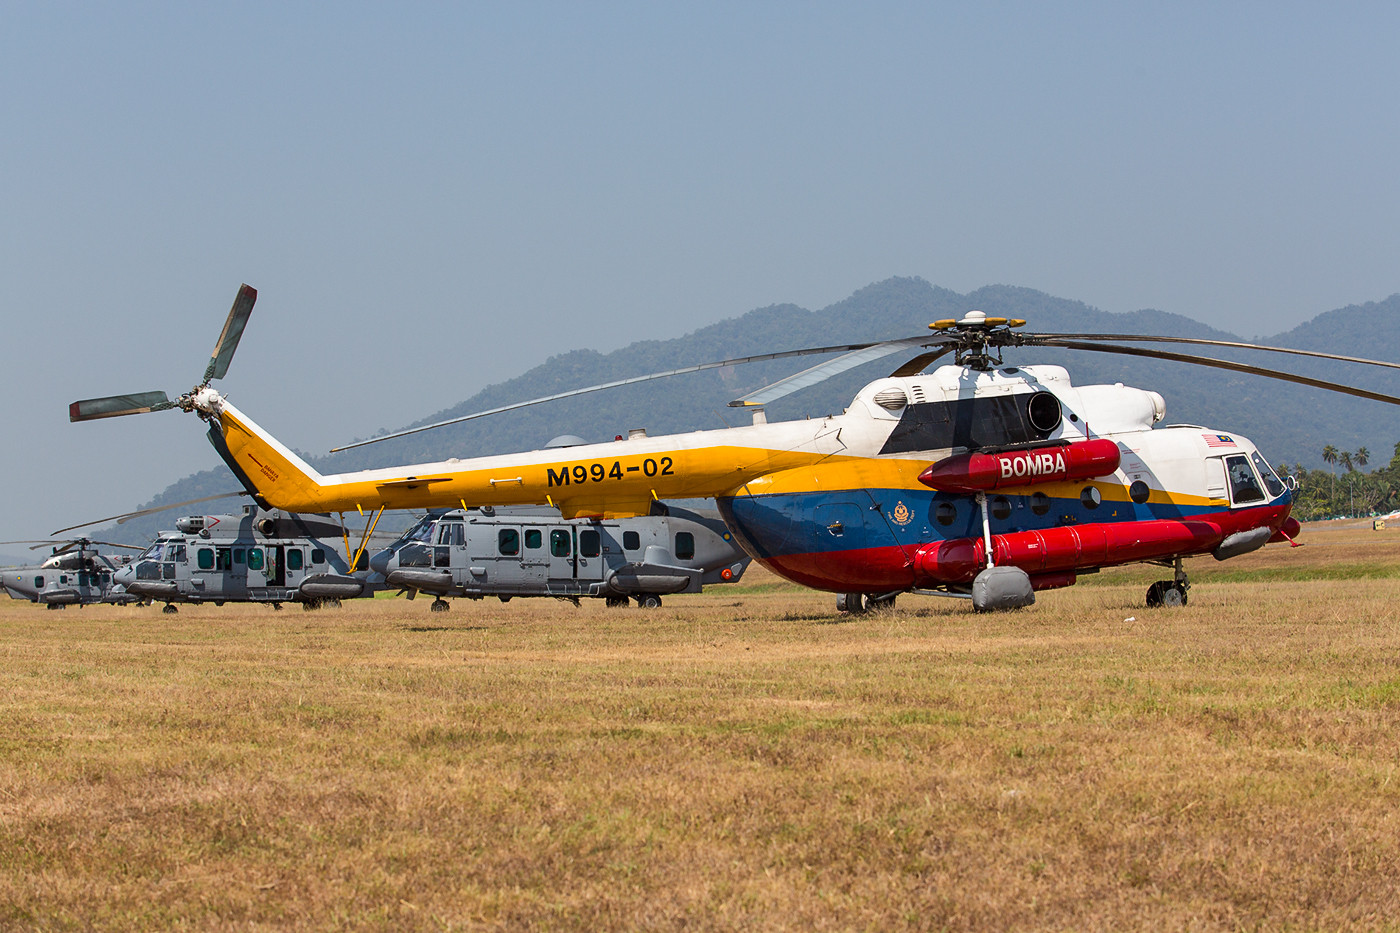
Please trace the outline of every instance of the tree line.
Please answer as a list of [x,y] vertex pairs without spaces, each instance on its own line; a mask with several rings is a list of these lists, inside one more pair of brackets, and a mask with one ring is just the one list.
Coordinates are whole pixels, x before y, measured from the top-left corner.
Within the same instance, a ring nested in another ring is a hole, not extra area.
[[1353,452],[1339,449],[1330,443],[1322,450],[1322,459],[1327,465],[1327,469],[1307,469],[1300,463],[1291,466],[1285,462],[1276,466],[1274,471],[1294,489],[1293,515],[1303,521],[1349,516],[1377,516],[1400,510],[1400,443],[1396,443],[1391,460],[1384,465],[1368,472],[1363,469],[1371,463],[1372,455],[1365,446]]

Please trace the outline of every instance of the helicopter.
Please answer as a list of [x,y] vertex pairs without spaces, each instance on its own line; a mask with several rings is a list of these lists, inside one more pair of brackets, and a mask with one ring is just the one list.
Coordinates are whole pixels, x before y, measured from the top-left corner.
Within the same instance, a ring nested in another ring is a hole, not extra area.
[[50,609],[63,609],[70,605],[85,605],[98,603],[119,604],[137,602],[140,598],[128,594],[114,578],[128,563],[129,557],[114,557],[98,552],[95,545],[141,550],[130,545],[76,538],[65,541],[13,541],[5,544],[30,544],[32,550],[48,546],[53,548],[51,555],[37,566],[13,567],[0,570],[0,585],[12,598],[27,600]]
[[[974,312],[930,324],[930,333],[880,342],[804,349],[719,361],[578,389],[412,430],[421,430],[544,401],[686,372],[807,354],[841,354],[730,403],[754,411],[751,425],[538,451],[321,475],[209,385],[224,375],[257,295],[246,284],[240,291],[200,384],[172,402],[163,391],[83,400],[69,406],[73,422],[173,408],[198,414],[219,454],[265,504],[300,511],[441,507],[471,500],[476,505],[549,504],[568,518],[604,519],[643,514],[659,499],[714,498],[729,529],[749,554],[782,577],[836,595],[838,611],[860,612],[910,592],[968,598],[979,611],[1033,605],[1036,592],[1067,586],[1104,567],[1143,562],[1172,569],[1172,577],[1151,584],[1148,605],[1184,606],[1190,585],[1183,559],[1208,554],[1221,561],[1298,536],[1291,495],[1252,442],[1236,432],[1196,425],[1155,426],[1166,417],[1161,394],[1120,384],[1075,386],[1061,365],[1005,365],[1003,348],[1050,347],[1160,359],[1259,375],[1393,404],[1400,398],[1265,367],[1129,344],[1156,342],[1262,350],[1400,369],[1400,364],[1227,341],[1145,335],[1032,333],[1023,321]],[[914,357],[860,391],[842,415],[768,424],[762,405],[854,366],[902,352]],[[927,369],[950,353],[953,362]]]
[[597,522],[562,519],[556,510],[475,508],[428,513],[391,546],[370,558],[370,567],[385,578],[389,586],[405,588],[411,599],[419,591],[435,595],[432,611],[448,610],[447,595],[478,599],[493,595],[505,602],[516,596],[553,596],[578,603],[580,597],[602,598],[609,607],[629,606],[629,597],[643,608],[661,607],[663,595],[700,592],[703,585],[739,581],[750,561],[721,520],[670,504],[656,503],[651,515]]
[[339,606],[340,600],[370,595],[376,587],[368,578],[365,542],[349,561],[334,546],[346,534],[343,526],[322,516],[270,513],[247,504],[237,513],[186,516],[175,520],[176,530],[160,532],[156,540],[114,575],[114,581],[133,597],[165,603],[163,613],[177,613],[176,603],[264,602],[279,610],[283,602],[300,602],[305,609]]

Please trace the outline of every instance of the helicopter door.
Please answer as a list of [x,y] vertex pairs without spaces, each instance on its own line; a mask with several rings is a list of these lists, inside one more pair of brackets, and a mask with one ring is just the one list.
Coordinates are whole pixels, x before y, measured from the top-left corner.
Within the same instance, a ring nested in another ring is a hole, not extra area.
[[522,538],[523,547],[520,553],[520,576],[522,583],[542,586],[548,578],[551,558],[545,542],[545,529],[538,527],[524,526]]
[[472,526],[466,536],[467,566],[453,568],[454,577],[470,589],[492,593],[515,587],[520,582],[520,566],[522,550],[521,529],[517,526],[505,526],[492,523]]
[[574,529],[570,526],[550,528],[548,532],[549,576],[551,580],[575,578]]
[[247,569],[247,585],[250,591],[263,589],[270,585],[271,581],[269,576],[272,551],[271,547],[254,546],[246,549],[244,558]]
[[[261,570],[263,577],[264,585],[271,587],[283,587],[287,586],[285,570],[284,545],[268,545],[261,549],[256,548],[250,549],[249,561],[250,577],[250,586],[253,585],[253,574],[255,570]],[[262,552],[258,561],[261,566],[254,568],[253,552]]]
[[603,579],[605,561],[602,555],[602,536],[599,528],[591,527],[576,531],[576,553],[575,572],[576,578],[582,581],[599,581]]
[[299,587],[305,575],[305,549],[297,546],[288,546],[281,550],[283,551],[279,565],[283,568],[285,585],[294,589]]

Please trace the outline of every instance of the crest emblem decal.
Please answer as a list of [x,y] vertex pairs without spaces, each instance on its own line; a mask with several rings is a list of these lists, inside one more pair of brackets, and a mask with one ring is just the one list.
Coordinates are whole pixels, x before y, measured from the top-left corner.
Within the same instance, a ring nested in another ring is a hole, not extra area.
[[901,526],[909,525],[913,517],[908,507],[902,501],[898,501],[891,513],[891,519],[897,524]]

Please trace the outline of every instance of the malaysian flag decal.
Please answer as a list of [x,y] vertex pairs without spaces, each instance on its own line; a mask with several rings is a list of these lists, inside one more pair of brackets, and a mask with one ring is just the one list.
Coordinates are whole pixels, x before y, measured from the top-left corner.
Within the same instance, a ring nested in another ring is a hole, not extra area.
[[1237,446],[1233,439],[1229,435],[1221,434],[1202,434],[1208,447],[1235,447]]

